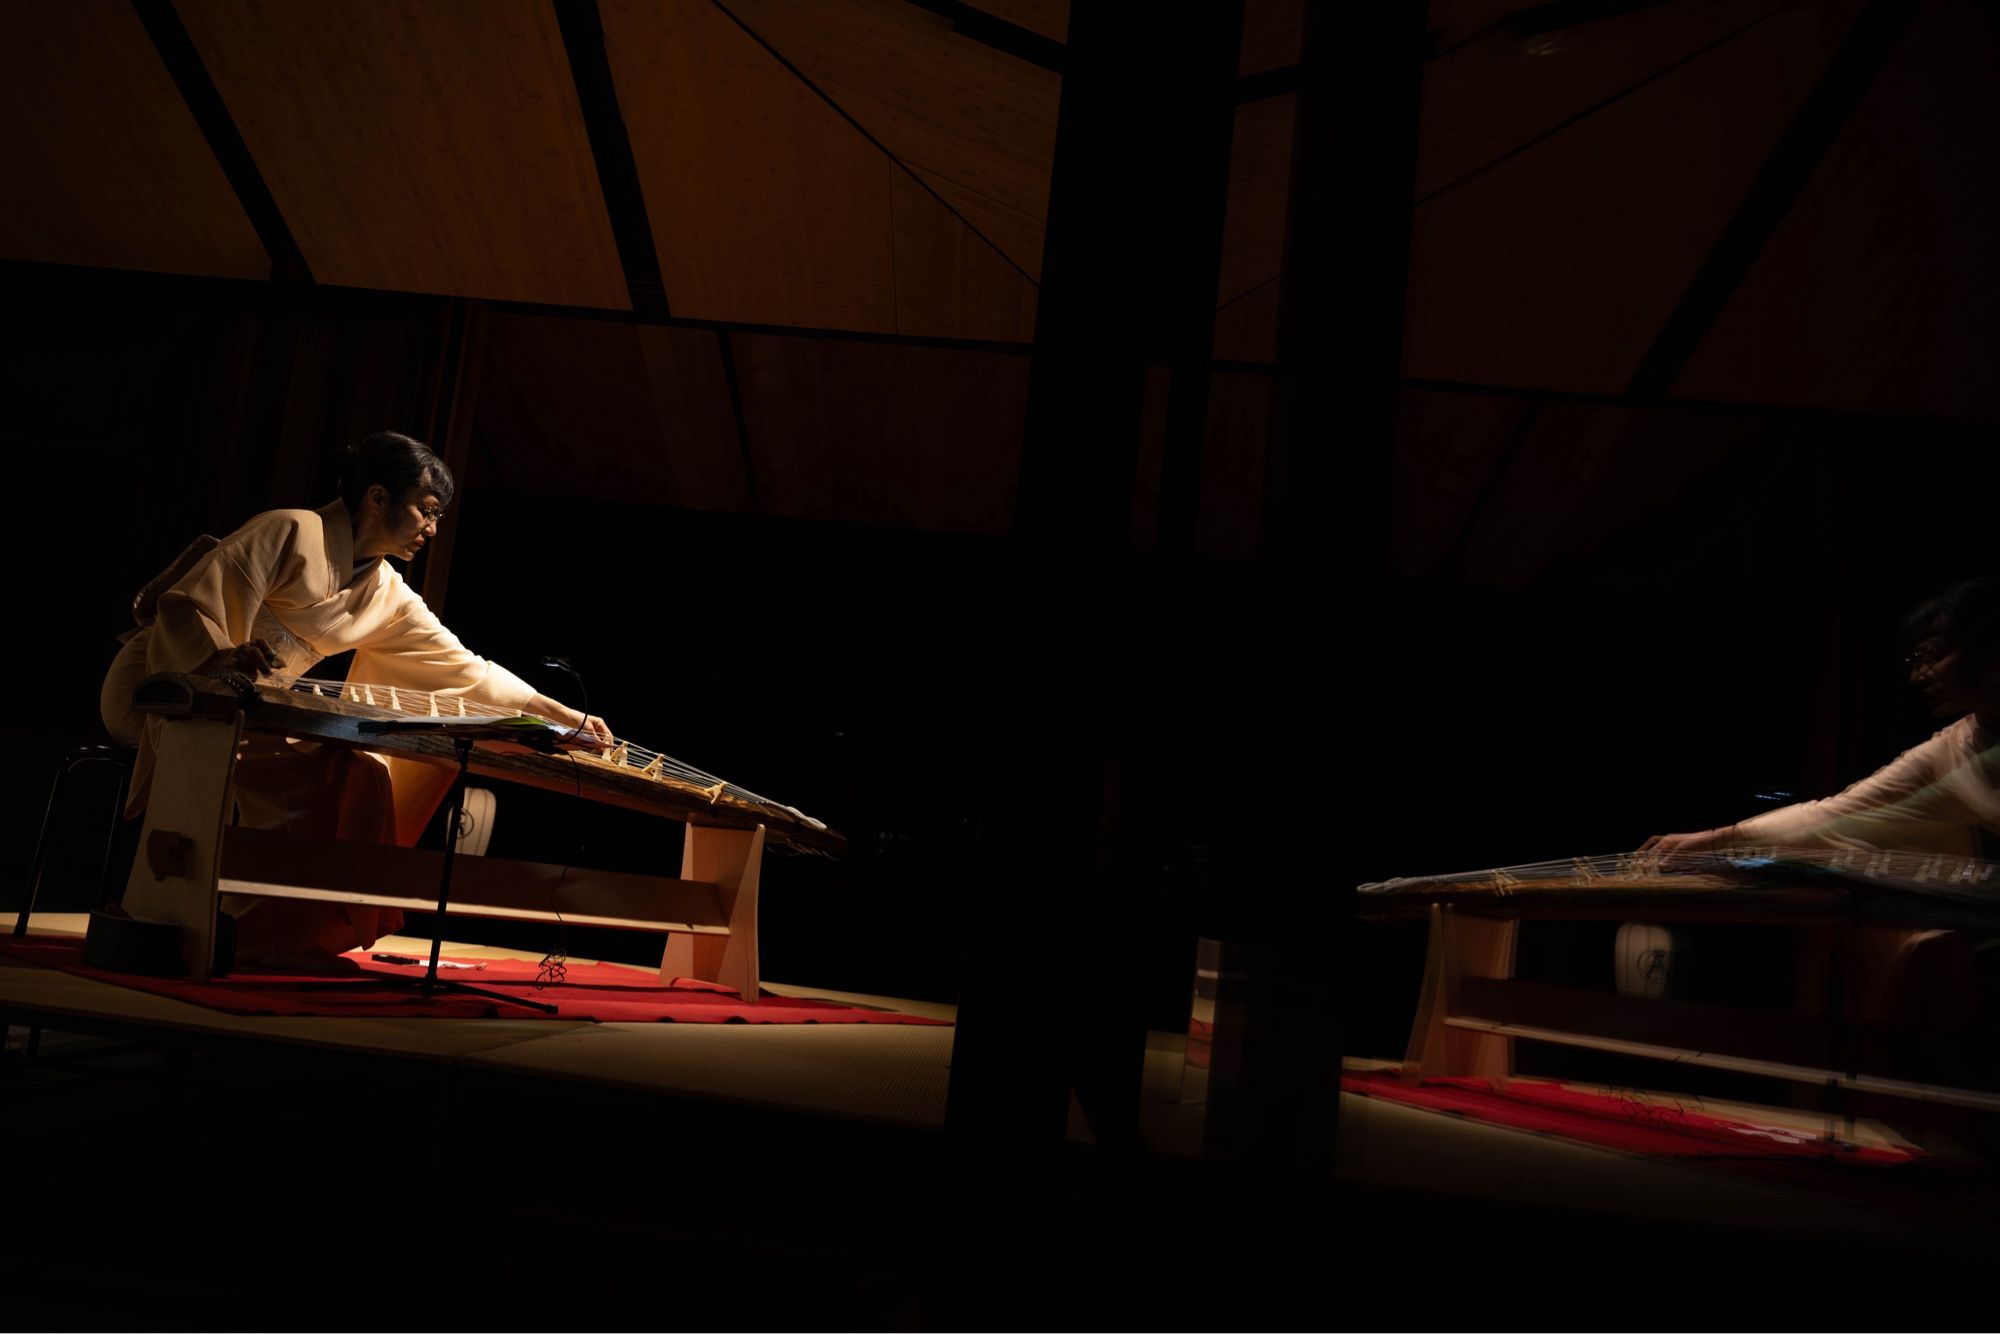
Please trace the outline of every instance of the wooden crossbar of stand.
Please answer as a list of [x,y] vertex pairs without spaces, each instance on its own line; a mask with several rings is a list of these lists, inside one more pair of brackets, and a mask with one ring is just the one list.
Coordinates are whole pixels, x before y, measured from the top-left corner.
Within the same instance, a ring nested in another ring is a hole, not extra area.
[[2000,1112],[2000,1092],[1877,1074],[1890,1048],[1914,1039],[1864,1028],[1832,1010],[1824,1015],[1770,1012],[1625,995],[1514,979],[1518,920],[1462,913],[1434,902],[1428,909],[1429,939],[1419,1006],[1403,1068],[1417,1079],[1463,1076],[1503,1080],[1514,1076],[1514,1042],[1530,1040],[1770,1078],[1829,1088]]

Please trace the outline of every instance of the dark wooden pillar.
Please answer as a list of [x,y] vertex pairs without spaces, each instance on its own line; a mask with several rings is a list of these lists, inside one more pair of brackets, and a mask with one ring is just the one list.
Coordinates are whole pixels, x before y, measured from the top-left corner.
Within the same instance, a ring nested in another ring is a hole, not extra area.
[[1144,824],[1148,782],[1130,738],[1160,724],[1148,643],[1157,643],[1157,584],[1130,551],[1135,467],[1147,368],[1206,338],[1187,329],[1189,309],[1212,319],[1240,5],[1193,6],[1167,23],[1118,6],[1076,6],[1067,48],[1017,514],[1006,575],[989,597],[996,629],[976,876],[950,1092],[949,1126],[964,1141],[1011,1152],[1053,1149],[1062,1143],[1073,1089],[1101,1145],[1134,1143],[1145,1026],[1134,984],[1139,918],[1162,909],[1145,898],[1131,830]]

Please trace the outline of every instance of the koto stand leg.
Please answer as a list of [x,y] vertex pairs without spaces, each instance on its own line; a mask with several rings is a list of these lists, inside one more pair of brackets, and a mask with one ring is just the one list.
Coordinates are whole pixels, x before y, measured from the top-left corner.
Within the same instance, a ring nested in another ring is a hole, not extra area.
[[182,927],[183,958],[193,980],[207,982],[213,971],[220,853],[231,800],[231,785],[244,718],[238,712],[230,723],[183,718],[161,720],[150,794],[139,846],[122,903],[133,917]]
[[1518,921],[1464,916],[1433,903],[1429,911],[1429,941],[1419,1006],[1404,1066],[1406,1075],[1423,1078],[1467,1076],[1505,1080],[1513,1075],[1512,1038],[1452,1028],[1446,1022],[1459,1012],[1459,983],[1463,977],[1510,978],[1514,971]]
[[749,831],[690,825],[687,832],[680,879],[713,884],[717,889],[727,934],[670,932],[660,968],[661,983],[670,983],[675,977],[689,977],[733,987],[745,1003],[757,1003],[760,993],[757,940],[757,902],[765,828],[761,825]]
[[455,862],[457,838],[472,742],[467,737],[456,738],[458,769],[449,794],[450,805],[434,932],[427,971],[419,983],[419,992],[427,998],[439,990],[502,1001],[551,1014],[558,1013],[558,1007],[519,996],[454,981],[440,980],[438,976],[444,925],[448,912],[451,880]]

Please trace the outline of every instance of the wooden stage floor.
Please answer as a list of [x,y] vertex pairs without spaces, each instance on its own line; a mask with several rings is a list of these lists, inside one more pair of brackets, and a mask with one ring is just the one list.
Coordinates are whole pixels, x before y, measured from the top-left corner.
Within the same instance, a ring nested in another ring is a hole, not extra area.
[[[397,1058],[491,1073],[924,1129],[942,1127],[954,1028],[927,1025],[607,1023],[495,1018],[367,1018],[239,1016],[50,969],[0,965],[0,1009],[17,1027],[31,1021],[61,1029],[65,1020],[95,1031],[172,1034],[197,1042],[266,1043],[345,1054]],[[770,984],[765,989],[783,996],[821,998],[950,1021],[956,1014],[951,1005]],[[83,935],[84,914],[35,914],[30,929],[39,934]],[[447,943],[446,955],[466,959],[523,958],[519,951]],[[430,942],[391,936],[376,943],[377,951],[425,956]],[[650,980],[652,973],[634,968],[634,977]]]
[[[1095,1152],[1077,1116],[1065,1153],[1013,1158],[942,1133],[954,1029],[918,1026],[591,1024],[538,1020],[300,1019],[233,1016],[47,970],[0,965],[0,1002],[15,1028],[0,1092],[0,1129],[14,1147],[10,1190],[33,1204],[0,1223],[0,1276],[20,1313],[54,1326],[120,1324],[283,1327],[312,1320],[307,1296],[328,1283],[396,1296],[387,1308],[342,1307],[341,1323],[849,1328],[1464,1324],[1500,1308],[1540,1324],[1895,1321],[1913,1295],[1946,1296],[1982,1287],[2000,1231],[1990,1170],[1926,1171],[1926,1188],[1885,1199],[1806,1179],[1649,1158],[1326,1089],[1324,1151],[1298,1163],[1252,1168],[1199,1158],[1208,1091],[1176,1034],[1150,1036],[1141,1095],[1142,1155]],[[39,1060],[20,1060],[24,1018],[47,1026]],[[942,1019],[951,1007],[831,994]],[[1745,1117],[1813,1119],[1773,1107],[1739,1107]],[[37,919],[37,929],[82,929],[75,918]],[[415,955],[424,942],[389,940],[383,947]]]

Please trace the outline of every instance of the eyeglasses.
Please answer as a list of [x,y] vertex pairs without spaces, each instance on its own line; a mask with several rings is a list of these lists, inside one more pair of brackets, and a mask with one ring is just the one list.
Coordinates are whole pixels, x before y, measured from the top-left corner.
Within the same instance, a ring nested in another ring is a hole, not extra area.
[[1954,655],[1958,651],[1950,646],[1936,647],[1927,645],[1916,648],[1902,656],[1905,666],[1912,668],[1929,668]]
[[433,507],[421,505],[414,506],[427,524],[432,527],[436,527],[441,520],[445,511],[442,507]]

